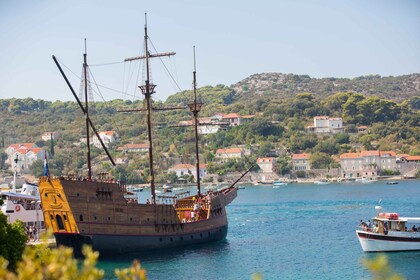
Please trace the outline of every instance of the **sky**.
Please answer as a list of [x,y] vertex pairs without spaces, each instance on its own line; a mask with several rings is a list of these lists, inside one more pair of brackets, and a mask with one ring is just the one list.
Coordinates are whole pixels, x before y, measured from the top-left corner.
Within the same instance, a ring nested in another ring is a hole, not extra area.
[[[129,0],[125,1],[91,0],[54,1],[50,0],[0,0],[0,98],[27,98],[65,101],[74,99],[51,58],[53,54],[59,59],[77,94],[80,89],[85,37],[87,41],[87,60],[94,79],[99,86],[93,86],[93,99],[97,101],[119,98],[135,100],[141,95],[135,85],[141,84],[140,62],[122,63],[125,58],[140,55],[143,51],[144,15],[147,11],[148,34],[157,52],[177,52],[174,57],[162,59],[165,66],[156,57],[152,62],[152,80],[156,85],[155,99],[164,101],[171,94],[192,88],[193,46],[196,45],[197,82],[198,86],[223,84],[232,85],[256,73],[278,72],[282,73],[305,74],[318,78],[327,77],[340,77],[351,78],[364,75],[377,74],[382,76],[401,75],[420,72],[420,1],[402,0],[398,1],[350,0],[339,1],[289,0],[228,1],[224,0],[200,1],[195,0],[163,1]],[[170,79],[165,68],[169,69],[178,86]]]

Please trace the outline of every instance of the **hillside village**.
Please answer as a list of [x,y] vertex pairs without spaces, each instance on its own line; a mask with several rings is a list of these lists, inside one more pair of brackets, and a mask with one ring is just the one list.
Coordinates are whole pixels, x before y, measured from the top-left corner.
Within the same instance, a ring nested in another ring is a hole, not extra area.
[[[321,169],[311,165],[311,153],[294,153],[282,152],[277,148],[271,151],[271,156],[257,158],[255,163],[259,168],[247,177],[249,183],[260,183],[271,182],[275,180],[286,180],[301,179],[305,180],[325,178],[333,180],[347,180],[359,178],[373,179],[395,175],[400,175],[404,178],[414,178],[420,170],[420,156],[405,154],[398,154],[394,151],[366,150],[358,152],[343,153],[333,158],[333,162],[327,168]],[[15,170],[20,173],[29,173],[34,162],[43,160],[48,150],[39,147],[34,143],[15,143],[8,146],[5,150],[7,157],[5,161],[10,170]],[[142,157],[147,157],[149,146],[147,142],[141,143],[133,143],[117,146],[121,137],[114,131],[102,131],[98,133],[106,147],[113,146],[117,155],[115,159],[116,165],[125,166],[131,161],[127,155],[132,154]],[[230,127],[239,126],[247,122],[252,122],[254,115],[242,116],[236,113],[223,114],[217,112],[213,117],[200,118],[199,135],[216,134],[220,131],[225,131]],[[315,116],[311,125],[306,126],[305,133],[326,134],[342,133],[346,131],[342,118],[334,118],[326,116]],[[246,147],[242,145],[225,148],[220,148],[215,151],[213,162],[218,163],[241,160],[250,158],[257,147]],[[173,165],[169,166],[167,172],[173,174],[171,183],[197,182],[195,165],[181,162],[180,158],[176,158]],[[208,165],[203,163],[200,167],[200,181],[204,182],[213,183],[214,179],[219,175],[209,172]],[[290,172],[286,174],[280,174],[278,161],[279,157],[287,159],[287,163],[290,167]],[[57,140],[59,132],[44,132],[41,137],[43,141],[52,141]],[[92,146],[100,148],[101,144],[95,135],[89,140]],[[367,133],[368,127],[364,126],[359,126],[356,133]],[[179,121],[178,126],[191,126],[193,121]],[[87,142],[85,138],[80,138],[80,142],[72,143],[77,146]]]
[[[367,76],[350,79],[333,78],[315,79],[305,75],[273,73],[254,74],[230,87],[222,85],[201,87],[197,91],[201,101],[207,104],[200,113],[198,130],[200,146],[200,180],[210,184],[231,181],[239,174],[250,168],[252,172],[243,180],[254,183],[281,180],[315,180],[319,179],[342,180],[396,176],[411,178],[419,176],[420,136],[419,112],[420,106],[420,75],[416,74],[394,77]],[[44,157],[46,153],[52,174],[63,175],[86,176],[86,138],[83,115],[75,102],[48,101],[28,99],[0,99],[0,111],[4,117],[1,131],[0,169],[38,176],[42,174]],[[130,183],[147,183],[148,173],[148,145],[144,117],[140,114],[118,114],[118,108],[137,108],[142,105],[142,100],[132,101],[117,99],[105,102],[91,102],[90,114],[98,129],[98,135],[109,150],[117,166],[113,168],[104,154],[97,136],[90,137],[94,172],[125,180]],[[160,112],[153,115],[157,129],[154,133],[156,156],[157,181],[161,183],[195,182],[195,170],[194,148],[191,130],[193,119],[189,112],[180,110],[175,112]],[[156,102],[157,106],[175,105],[186,106],[192,97],[192,91],[183,91],[170,96],[165,102]]]

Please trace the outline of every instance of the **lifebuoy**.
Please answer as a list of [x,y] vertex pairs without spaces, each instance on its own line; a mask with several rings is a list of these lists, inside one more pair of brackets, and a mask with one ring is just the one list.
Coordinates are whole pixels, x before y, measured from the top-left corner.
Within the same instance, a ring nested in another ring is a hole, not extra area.
[[21,207],[19,206],[21,205],[16,205],[15,208],[16,212],[19,212]]

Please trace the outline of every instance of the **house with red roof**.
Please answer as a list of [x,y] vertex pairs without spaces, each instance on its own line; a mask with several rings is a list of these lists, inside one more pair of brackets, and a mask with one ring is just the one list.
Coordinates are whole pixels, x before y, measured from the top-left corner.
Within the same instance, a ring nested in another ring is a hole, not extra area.
[[345,153],[340,156],[340,160],[342,177],[347,178],[352,178],[363,177],[370,178],[378,176],[378,171],[383,170],[388,170],[397,171],[396,153],[392,151],[382,151],[372,150],[370,151],[364,151],[356,153]]
[[[5,162],[6,164],[10,165],[12,169],[16,166],[18,172],[22,172],[22,170],[28,170],[31,165],[36,161],[44,158],[44,150],[40,148],[34,143],[24,143],[22,144],[11,144],[7,149],[6,147],[5,152],[8,156]],[[15,163],[16,157],[18,161],[17,164]]]
[[222,160],[229,159],[239,159],[245,156],[242,148],[221,148],[216,151],[215,158]]
[[264,158],[259,158],[257,159],[257,163],[260,168],[262,172],[267,173],[277,172],[278,170],[278,166],[276,158],[272,157],[262,157]]
[[123,152],[138,153],[147,152],[149,148],[149,143],[144,143],[136,144],[130,143],[132,144],[126,144],[117,148],[117,150]]
[[310,160],[310,154],[308,153],[303,153],[301,154],[292,154],[292,169],[296,171],[305,171],[310,170],[310,163],[309,158]]
[[[99,136],[106,147],[109,147],[109,144],[116,142],[116,141],[119,137],[117,133],[113,131],[102,131],[98,133],[99,135]],[[102,147],[100,141],[96,135],[97,134],[95,134],[92,139],[92,142],[95,147],[100,148]]]
[[[195,165],[180,163],[182,164],[176,164],[171,167],[168,169],[168,173],[171,172],[175,172],[177,176],[177,177],[181,177],[185,175],[192,175],[194,178],[195,182],[197,182],[196,173],[196,169]],[[207,174],[207,164],[200,164],[199,169],[199,170],[200,181],[204,180],[203,179]]]

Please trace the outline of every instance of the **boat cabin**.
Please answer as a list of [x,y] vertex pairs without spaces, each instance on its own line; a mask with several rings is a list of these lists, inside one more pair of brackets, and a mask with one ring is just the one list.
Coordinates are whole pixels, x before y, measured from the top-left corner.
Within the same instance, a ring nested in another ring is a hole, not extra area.
[[404,218],[400,218],[398,213],[379,213],[378,216],[373,219],[372,231],[378,233],[386,234],[384,233],[387,231],[403,231],[401,232],[407,231],[406,226],[407,220]]

